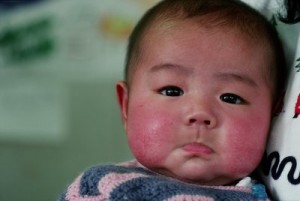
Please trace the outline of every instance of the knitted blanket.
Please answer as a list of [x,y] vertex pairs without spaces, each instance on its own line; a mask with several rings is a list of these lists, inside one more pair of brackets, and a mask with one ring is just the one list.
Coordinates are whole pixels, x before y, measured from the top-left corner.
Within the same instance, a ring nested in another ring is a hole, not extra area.
[[121,165],[106,165],[102,166],[96,166],[89,169],[80,175],[68,188],[65,193],[61,196],[60,201],[102,201],[106,200],[113,201],[192,201],[202,201],[225,200],[235,201],[248,200],[256,200],[263,201],[268,200],[264,186],[260,184],[237,186],[204,186],[186,183],[163,176],[160,175],[139,166]]

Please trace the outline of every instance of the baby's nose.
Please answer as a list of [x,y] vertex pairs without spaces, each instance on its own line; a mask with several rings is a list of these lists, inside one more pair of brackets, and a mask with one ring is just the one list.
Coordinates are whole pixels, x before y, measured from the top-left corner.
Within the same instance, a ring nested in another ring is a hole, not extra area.
[[193,102],[195,103],[190,103],[190,106],[188,106],[188,111],[190,111],[186,113],[185,120],[185,124],[190,126],[193,125],[199,125],[204,126],[208,128],[212,128],[216,126],[217,124],[217,118],[212,105],[208,102],[209,103],[197,102]]

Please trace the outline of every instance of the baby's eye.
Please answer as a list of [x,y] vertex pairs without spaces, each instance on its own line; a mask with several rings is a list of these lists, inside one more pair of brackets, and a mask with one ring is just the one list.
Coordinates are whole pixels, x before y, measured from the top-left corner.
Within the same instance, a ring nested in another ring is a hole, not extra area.
[[244,104],[247,102],[244,99],[237,95],[229,93],[224,93],[226,94],[222,94],[220,97],[221,100],[227,103],[232,104]]
[[183,95],[183,90],[178,87],[174,86],[168,86],[161,88],[159,91],[160,94],[167,96],[179,96]]

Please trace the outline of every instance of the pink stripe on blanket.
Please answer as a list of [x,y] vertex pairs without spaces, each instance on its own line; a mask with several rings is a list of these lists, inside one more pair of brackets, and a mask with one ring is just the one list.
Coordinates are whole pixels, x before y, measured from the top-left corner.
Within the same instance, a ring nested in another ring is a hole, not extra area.
[[166,200],[167,201],[215,201],[213,200],[215,199],[211,198],[205,196],[193,195],[195,196],[191,195],[179,195],[172,197]]

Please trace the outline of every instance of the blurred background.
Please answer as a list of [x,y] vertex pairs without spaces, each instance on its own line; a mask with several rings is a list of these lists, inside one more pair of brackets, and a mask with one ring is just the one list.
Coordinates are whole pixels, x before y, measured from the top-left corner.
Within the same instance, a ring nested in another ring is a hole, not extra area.
[[126,45],[128,36],[136,22],[144,12],[159,0],[0,0],[0,201],[49,201],[56,200],[70,182],[82,171],[90,166],[98,164],[123,162],[132,158],[127,145],[115,96],[115,82],[123,78],[123,71]]

